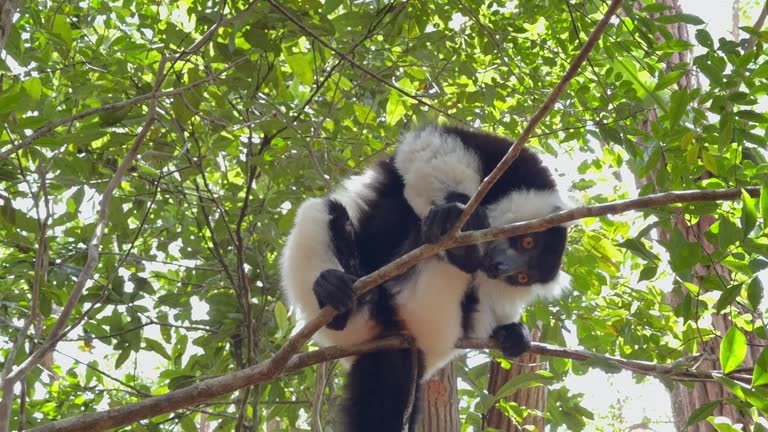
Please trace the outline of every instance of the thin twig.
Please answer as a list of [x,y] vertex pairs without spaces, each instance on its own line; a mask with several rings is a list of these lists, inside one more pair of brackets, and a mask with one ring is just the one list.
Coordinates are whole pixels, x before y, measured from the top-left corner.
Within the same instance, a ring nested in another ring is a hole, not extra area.
[[426,101],[422,98],[413,94],[399,86],[380,76],[376,73],[358,63],[325,40],[306,26],[281,5],[273,0],[266,0],[269,4],[305,33],[344,60],[349,64],[377,81],[394,90],[406,97],[435,111],[440,113],[449,118],[457,120],[455,116],[440,108]]
[[171,97],[185,92],[215,80],[241,63],[249,59],[244,57],[235,61],[220,71],[194,82],[176,89],[159,92],[150,92],[127,100],[104,105],[81,112],[65,118],[53,121],[40,128],[16,145],[0,153],[0,161],[4,160],[20,150],[24,149],[30,145],[35,141],[51,132],[60,126],[66,125],[79,120],[106,112],[116,110],[130,106],[139,104],[150,100]]

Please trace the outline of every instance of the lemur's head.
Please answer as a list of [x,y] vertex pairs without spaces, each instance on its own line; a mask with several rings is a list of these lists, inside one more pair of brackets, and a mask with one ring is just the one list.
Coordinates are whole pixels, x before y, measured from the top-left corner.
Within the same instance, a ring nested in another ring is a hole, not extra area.
[[[490,278],[517,287],[544,288],[545,291],[563,283],[560,270],[567,239],[567,228],[563,226],[556,226],[545,230],[497,240],[485,243],[481,270]],[[491,227],[497,227],[513,223],[522,222],[546,216],[572,206],[567,201],[563,200],[556,189],[549,190],[516,190],[509,193],[488,207],[489,223]]]
[[496,240],[486,244],[484,257],[481,264],[481,268],[490,278],[504,281],[513,286],[530,286],[534,284],[545,284],[553,281],[558,277],[567,239],[567,229],[562,226],[556,226],[540,232],[530,233],[518,236]]

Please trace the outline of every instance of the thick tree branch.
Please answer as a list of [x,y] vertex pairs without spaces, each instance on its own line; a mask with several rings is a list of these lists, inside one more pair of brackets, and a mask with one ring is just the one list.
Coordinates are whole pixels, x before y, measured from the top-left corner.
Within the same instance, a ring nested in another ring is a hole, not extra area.
[[[102,430],[121,426],[203,402],[253,384],[257,384],[316,363],[376,349],[389,349],[402,347],[407,341],[404,337],[375,341],[346,349],[331,347],[298,355],[294,355],[318,329],[327,323],[336,313],[331,307],[325,307],[301,329],[270,359],[248,368],[202,382],[183,389],[104,412],[59,421],[31,430],[36,432],[94,430]],[[423,246],[355,282],[355,287],[357,295],[405,271],[420,261],[445,249],[461,245],[542,230],[552,226],[574,221],[582,218],[608,215],[666,205],[692,202],[741,199],[741,189],[669,192],[604,204],[582,207],[557,213],[546,217],[493,229],[463,233],[452,239],[447,239],[437,244]],[[635,372],[684,380],[712,380],[716,371],[693,372],[689,371],[679,372],[677,367],[628,360],[581,351],[575,351],[536,343],[532,351],[538,354],[582,360],[608,361]],[[458,348],[478,348],[489,347],[482,342],[469,340],[460,342]],[[744,188],[753,197],[760,196],[759,188]],[[737,375],[730,378],[739,380],[743,378]]]
[[612,0],[604,15],[598,23],[565,73],[543,104],[533,116],[519,137],[496,167],[483,181],[478,189],[467,204],[461,216],[454,227],[446,236],[453,237],[463,226],[492,187],[518,156],[538,125],[553,108],[555,104],[570,82],[576,75],[581,66],[585,62],[603,33],[607,28],[611,19],[621,4],[623,0]]
[[[274,379],[260,364],[252,367],[223,376],[209,379],[194,385],[135,403],[93,414],[58,421],[32,429],[29,432],[73,432],[85,430],[100,431],[126,425],[165,413],[192,406],[239,389]],[[721,371],[707,370],[698,370],[686,364],[660,364],[634,360],[630,360],[580,349],[572,349],[540,343],[532,343],[531,352],[539,355],[583,361],[593,361],[617,367],[641,374],[682,381],[714,381],[716,376],[723,375]],[[393,336],[345,348],[334,346],[295,355],[288,361],[283,373],[291,373],[319,363],[378,350],[404,348],[412,346],[412,340],[404,336]],[[486,339],[465,339],[458,342],[456,347],[462,349],[498,349],[497,342]],[[728,376],[735,380],[748,383],[751,377],[744,374],[732,374]]]

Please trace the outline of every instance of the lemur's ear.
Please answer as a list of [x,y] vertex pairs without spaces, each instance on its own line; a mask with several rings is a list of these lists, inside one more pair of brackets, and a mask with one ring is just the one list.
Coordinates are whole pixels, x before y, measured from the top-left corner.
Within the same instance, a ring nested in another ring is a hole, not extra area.
[[[560,193],[559,196],[560,203],[555,205],[551,213],[552,214],[572,209],[581,206],[579,202],[571,196]],[[576,225],[577,221],[570,221],[562,224],[562,226],[568,227]]]

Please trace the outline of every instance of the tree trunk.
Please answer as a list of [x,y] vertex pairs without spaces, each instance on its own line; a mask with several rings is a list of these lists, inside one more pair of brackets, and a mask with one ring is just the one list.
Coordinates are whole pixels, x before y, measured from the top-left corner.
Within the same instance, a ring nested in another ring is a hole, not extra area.
[[12,28],[13,22],[13,18],[22,3],[22,0],[0,0],[0,52],[3,49],[8,36]]
[[457,380],[451,362],[440,370],[424,383],[422,402],[422,411],[417,430],[421,432],[458,432],[460,429],[458,409]]
[[[715,401],[731,396],[719,383],[698,383],[689,387],[676,383],[671,394],[672,408],[675,426],[678,431],[695,432],[710,432],[716,429],[704,421],[688,427],[687,422],[694,410],[711,401]],[[702,216],[696,224],[689,224],[683,215],[675,218],[669,231],[659,230],[658,235],[662,241],[668,241],[673,230],[680,230],[689,241],[700,243],[702,248],[709,252],[715,248],[706,241],[703,235],[715,221],[714,216]],[[699,341],[697,351],[709,355],[699,366],[705,369],[720,369],[718,358],[720,339],[711,339],[705,342]],[[751,424],[750,419],[742,414],[732,405],[721,404],[714,410],[714,415],[727,417],[734,423]],[[720,265],[708,265],[698,264],[694,270],[694,275],[699,277],[711,274],[719,274],[725,281],[730,279],[729,271]],[[711,327],[723,337],[732,324],[726,315],[713,313]],[[674,37],[686,41],[690,40],[687,27],[682,23],[666,26]],[[668,69],[680,62],[689,62],[689,52],[683,51],[674,54],[668,63]],[[678,0],[656,0],[672,8],[662,14],[682,13]],[[650,134],[652,124],[657,118],[656,112],[650,112],[648,117],[638,126]],[[696,86],[691,75],[686,75],[678,83],[678,87],[691,89]],[[752,366],[759,353],[754,346],[748,354],[742,366]],[[645,178],[637,179],[639,184],[654,183],[654,173]],[[670,294],[667,301],[674,306],[680,302],[680,298]],[[667,169],[663,156],[656,170]],[[755,335],[751,334],[747,336],[749,342],[754,342]],[[656,39],[663,40],[659,34]]]
[[[688,420],[694,410],[708,402],[720,400],[732,396],[720,383],[707,382],[709,383],[697,383],[691,387],[687,387],[680,383],[675,383],[671,395],[673,414],[675,426],[678,431],[697,432],[708,432],[715,431],[714,427],[704,422],[688,427]],[[674,222],[673,229],[679,229],[690,241],[700,243],[702,248],[708,252],[712,252],[715,248],[703,238],[702,234],[707,231],[716,220],[713,216],[702,216],[696,224],[688,224],[683,217],[678,217]],[[698,343],[698,351],[708,356],[698,364],[700,368],[714,370],[721,369],[718,359],[721,339],[717,338]],[[714,416],[721,416],[729,418],[732,422],[747,425],[752,423],[748,417],[741,414],[732,404],[720,404],[714,412]],[[698,264],[693,271],[696,276],[704,276],[710,274],[717,274],[725,280],[730,279],[730,272],[721,264],[707,265]],[[747,333],[748,343],[752,344],[748,349],[744,362],[742,366],[748,367],[753,365],[760,353],[760,340],[752,333]],[[729,318],[722,314],[713,314],[711,327],[717,334],[724,336],[732,324]],[[667,300],[674,306],[680,302],[680,298],[670,294]],[[669,237],[669,232],[660,232],[660,238],[666,241]]]
[[[539,356],[531,353],[527,353],[515,360],[509,370],[503,369],[497,361],[491,362],[488,389],[488,394],[496,394],[504,384],[516,376],[534,372],[544,368]],[[542,412],[546,411],[546,386],[537,386],[518,390],[510,396],[504,399],[525,408]],[[512,419],[494,407],[488,413],[484,420],[484,426],[497,429],[503,432],[514,432],[522,430]],[[545,423],[544,417],[528,415],[523,421],[522,425],[529,425],[534,426],[536,431],[544,431]],[[531,335],[532,341],[538,341],[540,335],[538,330],[532,330]]]

